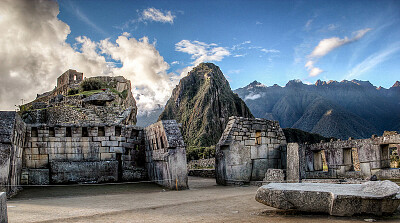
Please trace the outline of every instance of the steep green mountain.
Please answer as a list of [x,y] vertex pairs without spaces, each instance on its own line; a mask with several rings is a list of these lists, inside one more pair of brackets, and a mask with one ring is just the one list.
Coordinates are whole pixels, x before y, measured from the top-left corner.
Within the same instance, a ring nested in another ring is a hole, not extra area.
[[373,86],[370,82],[354,80],[350,81],[345,80],[340,82],[332,81],[327,82],[318,80],[314,85],[307,85],[298,80],[291,80],[283,87],[276,85],[268,87],[256,81],[253,82],[247,86],[234,91],[244,100],[251,111],[256,117],[269,119],[278,120],[282,128],[294,128],[313,133],[317,133],[326,137],[333,137],[343,139],[350,137],[357,138],[365,138],[369,137],[373,134],[381,135],[385,130],[400,130],[400,82],[396,82],[391,88],[387,89]]
[[190,71],[187,76],[181,79],[179,85],[174,89],[171,97],[166,104],[165,109],[160,115],[159,120],[176,119],[178,123],[182,123],[182,134],[187,146],[210,146],[216,144],[221,136],[225,128],[230,116],[254,117],[244,102],[237,94],[233,93],[228,82],[219,68],[219,67],[211,63],[202,63]]

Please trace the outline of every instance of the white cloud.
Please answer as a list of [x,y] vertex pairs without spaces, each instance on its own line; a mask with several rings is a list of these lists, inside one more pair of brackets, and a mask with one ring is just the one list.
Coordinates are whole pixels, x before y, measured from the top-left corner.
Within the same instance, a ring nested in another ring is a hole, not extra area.
[[175,50],[177,51],[186,53],[191,55],[191,57],[194,61],[192,62],[192,66],[189,66],[183,69],[182,69],[180,77],[186,76],[189,71],[199,64],[203,62],[220,61],[225,57],[230,55],[230,51],[224,47],[220,47],[214,43],[208,44],[203,42],[197,41],[182,40],[175,44]]
[[233,57],[243,57],[247,54],[235,54],[237,55],[233,55]]
[[256,25],[261,25],[264,24],[258,21],[256,21]]
[[400,51],[400,42],[395,42],[397,43],[393,44],[384,50],[383,50],[368,57],[360,63],[350,70],[350,72],[346,75],[344,79],[353,79],[358,77],[362,74],[366,72],[367,72],[375,67],[379,64],[385,61],[390,58],[391,55],[399,51]]
[[327,30],[331,31],[335,30],[340,26],[333,24],[329,24],[327,28]]
[[324,71],[318,67],[314,67],[315,61],[319,58],[323,57],[324,56],[333,50],[339,47],[344,45],[358,40],[364,36],[365,34],[371,30],[371,28],[367,28],[365,29],[359,30],[353,33],[353,38],[343,37],[345,38],[341,39],[338,37],[334,37],[321,40],[319,43],[308,57],[310,59],[306,62],[305,66],[309,72],[309,76],[313,77],[318,75]]
[[275,49],[263,49],[265,48],[261,49],[262,52],[269,53],[280,53],[280,51]]
[[175,50],[181,52],[187,53],[193,56],[190,57],[194,60],[192,63],[195,66],[203,62],[210,61],[220,61],[225,57],[230,55],[230,53],[228,49],[224,47],[220,47],[215,44],[207,44],[203,42],[197,41],[195,41],[183,40],[175,44]]
[[105,36],[109,36],[109,34],[100,27],[97,25],[87,17],[85,13],[81,12],[81,10],[72,2],[68,2],[71,7],[73,12],[74,12],[78,19],[79,19],[83,22],[87,24],[87,25],[91,27],[99,33],[100,33]]
[[229,74],[238,74],[243,70],[239,69],[235,69],[237,70],[230,70],[226,73]]
[[241,43],[234,45],[232,45],[234,46],[230,48],[233,50],[239,50],[244,49],[243,45],[249,44],[252,42],[248,40],[249,41],[245,41]]
[[321,40],[318,45],[314,48],[313,52],[310,55],[310,57],[315,57],[313,58],[325,56],[328,53],[337,48],[341,46],[355,41],[358,40],[364,36],[367,32],[371,30],[370,28],[367,28],[362,30],[356,31],[354,37],[350,39],[346,37],[342,39],[335,37],[330,38]]
[[257,94],[251,93],[250,94],[246,96],[244,100],[246,101],[247,100],[255,100],[261,97],[261,94]]
[[[12,110],[15,104],[19,103],[22,98],[26,101],[33,100],[37,93],[42,93],[53,89],[56,84],[56,78],[69,68],[83,72],[86,77],[111,74],[124,76],[131,81],[134,95],[139,95],[137,102],[139,108],[139,112],[157,107],[157,104],[165,104],[173,88],[178,80],[178,76],[167,73],[169,66],[153,45],[145,36],[141,39],[129,38],[130,34],[126,33],[118,37],[115,43],[108,39],[96,42],[84,36],[76,38],[76,43],[73,47],[65,42],[70,32],[70,26],[56,18],[59,12],[58,4],[53,1],[44,1],[40,2],[24,0],[6,0],[1,2],[0,7],[1,20],[0,27],[3,31],[0,35],[0,73],[1,80],[0,85],[0,110]],[[118,67],[113,63],[121,63]]]
[[172,64],[171,65],[181,64],[180,63],[179,61],[174,61],[170,63]]
[[313,19],[309,19],[306,23],[304,27],[306,30],[310,30],[312,22],[313,22]]
[[166,11],[164,14],[161,10],[153,8],[150,8],[143,10],[140,20],[146,20],[158,22],[167,23],[173,24],[175,16],[174,15],[173,16],[171,11]]

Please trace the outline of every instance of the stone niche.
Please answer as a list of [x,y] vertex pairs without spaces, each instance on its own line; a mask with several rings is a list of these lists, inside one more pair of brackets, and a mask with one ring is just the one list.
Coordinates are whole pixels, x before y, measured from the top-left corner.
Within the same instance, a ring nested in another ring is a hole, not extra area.
[[255,119],[231,116],[230,119],[222,136],[216,147],[216,177],[217,183],[222,185],[242,183],[246,183],[252,181],[262,181],[268,169],[286,169],[286,139],[282,130],[277,121],[273,121],[262,119]]

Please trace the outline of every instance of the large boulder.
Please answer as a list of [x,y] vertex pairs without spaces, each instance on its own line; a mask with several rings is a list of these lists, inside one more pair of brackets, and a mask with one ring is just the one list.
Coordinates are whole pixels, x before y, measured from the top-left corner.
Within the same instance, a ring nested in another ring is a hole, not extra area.
[[338,184],[316,183],[272,183],[263,186],[258,189],[255,199],[259,202],[269,206],[285,210],[292,209],[308,212],[320,212],[327,213],[338,216],[350,216],[361,213],[379,215],[395,212],[400,204],[400,187],[391,181],[372,181],[362,184]]

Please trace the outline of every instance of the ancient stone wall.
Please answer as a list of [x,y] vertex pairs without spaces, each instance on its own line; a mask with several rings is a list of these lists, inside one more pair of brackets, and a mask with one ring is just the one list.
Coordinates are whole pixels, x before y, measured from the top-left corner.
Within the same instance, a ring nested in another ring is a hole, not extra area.
[[201,177],[208,178],[215,178],[215,169],[189,169],[188,171],[188,175],[191,176]]
[[208,158],[210,159],[205,159],[193,160],[189,161],[188,165],[188,169],[204,169],[202,168],[211,169],[215,169],[215,158]]
[[375,136],[368,139],[346,140],[342,140],[306,145],[293,144],[288,147],[288,163],[291,163],[288,168],[288,178],[293,179],[298,178],[295,176],[300,170],[301,178],[315,179],[320,178],[329,178],[333,179],[340,178],[353,178],[364,179],[375,175],[380,179],[400,179],[400,168],[391,168],[390,156],[394,153],[399,154],[400,146],[400,134],[392,134],[379,137]]
[[146,166],[149,174],[149,178],[156,183],[172,189],[184,189],[188,188],[188,179],[185,145],[178,125],[175,120],[164,120],[156,123],[145,128],[146,146]]
[[75,70],[69,69],[60,76],[57,79],[57,85],[54,95],[60,94],[65,95],[67,94],[68,90],[79,85],[79,83],[83,81],[83,73],[78,72]]
[[8,221],[7,211],[7,207],[6,203],[7,197],[5,192],[0,192],[0,223],[7,223]]
[[231,117],[219,142],[216,147],[216,175],[217,183],[224,185],[239,182],[262,181],[268,168],[277,169],[286,169],[286,140],[284,134],[277,121],[273,121],[262,119],[255,119],[239,117]]
[[146,179],[147,175],[144,164],[145,157],[144,150],[144,137],[142,128],[134,126],[117,125],[111,126],[98,124],[96,125],[74,125],[70,124],[54,125],[27,125],[27,140],[23,154],[23,163],[22,184],[49,184],[87,182],[101,182],[130,181]]
[[10,196],[14,195],[19,189],[21,174],[22,160],[22,156],[23,146],[25,142],[25,125],[22,120],[17,114],[16,112],[0,112],[0,191],[7,192],[7,195]]

